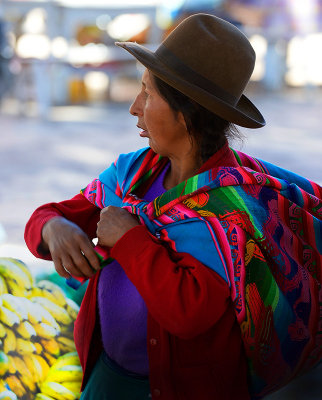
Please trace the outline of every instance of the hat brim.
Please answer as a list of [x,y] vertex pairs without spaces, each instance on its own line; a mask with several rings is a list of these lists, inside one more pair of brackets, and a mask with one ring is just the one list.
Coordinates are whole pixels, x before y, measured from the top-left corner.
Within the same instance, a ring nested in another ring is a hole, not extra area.
[[266,122],[259,110],[255,106],[245,95],[241,96],[237,104],[233,106],[213,94],[206,91],[190,82],[183,79],[179,76],[180,71],[175,71],[171,69],[159,59],[155,53],[143,46],[133,42],[115,42],[116,45],[125,49],[156,76],[168,84],[181,92],[190,98],[194,100],[207,109],[220,116],[220,117],[240,126],[250,128],[259,128],[265,126]]

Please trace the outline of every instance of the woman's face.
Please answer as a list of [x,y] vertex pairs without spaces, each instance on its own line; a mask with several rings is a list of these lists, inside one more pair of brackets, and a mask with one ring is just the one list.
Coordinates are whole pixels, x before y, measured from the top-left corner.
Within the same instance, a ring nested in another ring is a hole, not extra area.
[[192,145],[191,138],[187,131],[185,122],[182,113],[173,111],[165,100],[160,95],[152,79],[148,70],[145,70],[142,79],[142,85],[141,89],[130,108],[130,113],[138,118],[137,127],[141,129],[140,136],[149,138],[149,145],[153,151],[163,156],[179,158],[184,157],[190,153],[191,155]]

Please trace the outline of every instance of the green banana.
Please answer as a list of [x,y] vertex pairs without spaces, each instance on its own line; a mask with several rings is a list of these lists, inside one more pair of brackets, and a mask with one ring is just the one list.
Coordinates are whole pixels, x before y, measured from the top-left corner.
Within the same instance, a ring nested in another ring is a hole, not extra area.
[[47,298],[39,296],[36,296],[31,298],[32,301],[37,303],[41,305],[43,307],[55,318],[56,322],[60,323],[64,325],[68,325],[72,323],[73,321],[66,310],[62,307],[56,304]]
[[47,379],[52,381],[62,383],[60,382],[65,382],[69,381],[70,382],[81,381],[83,376],[83,374],[82,367],[78,365],[66,365],[59,368],[55,368],[52,370],[50,370]]
[[42,280],[37,283],[36,288],[40,289],[42,293],[43,294],[39,295],[47,298],[56,304],[60,305],[60,306],[64,307],[66,303],[66,296],[63,290],[56,284],[48,280]]
[[43,394],[53,397],[54,399],[61,400],[74,400],[75,396],[73,392],[66,388],[62,385],[56,382],[45,381],[45,382],[40,385],[40,389]]
[[10,361],[8,356],[2,351],[0,351],[0,377],[4,376],[9,370],[9,365]]

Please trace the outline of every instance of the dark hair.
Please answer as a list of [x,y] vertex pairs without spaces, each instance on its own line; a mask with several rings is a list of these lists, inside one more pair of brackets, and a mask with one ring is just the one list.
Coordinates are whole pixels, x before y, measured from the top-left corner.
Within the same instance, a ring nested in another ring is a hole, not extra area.
[[179,91],[169,85],[151,73],[151,76],[155,84],[157,89],[162,97],[169,105],[172,110],[176,112],[182,112],[187,126],[188,132],[196,141],[199,151],[200,156],[203,162],[207,160],[226,143],[227,139],[234,138],[240,138],[241,135],[234,124],[223,119],[205,108]]

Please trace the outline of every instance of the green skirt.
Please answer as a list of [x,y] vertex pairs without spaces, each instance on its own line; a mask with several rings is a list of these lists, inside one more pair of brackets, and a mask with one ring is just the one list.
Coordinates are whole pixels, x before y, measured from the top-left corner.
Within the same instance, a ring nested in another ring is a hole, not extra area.
[[79,400],[146,400],[151,399],[149,383],[148,378],[133,374],[128,372],[118,365],[103,352],[101,355],[94,368],[83,392]]

